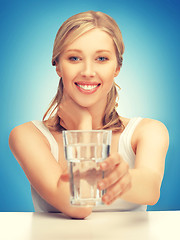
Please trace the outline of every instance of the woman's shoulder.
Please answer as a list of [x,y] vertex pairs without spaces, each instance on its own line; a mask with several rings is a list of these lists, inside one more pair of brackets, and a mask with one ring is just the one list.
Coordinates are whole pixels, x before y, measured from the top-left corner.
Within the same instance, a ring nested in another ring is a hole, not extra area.
[[165,124],[158,120],[147,118],[142,118],[142,119],[137,127],[139,131],[143,133],[144,131],[148,132],[149,131],[151,132],[152,130],[166,132],[168,131],[166,126],[165,125]]
[[[160,121],[154,119],[146,118],[140,118],[140,120],[136,126],[132,136],[132,144],[133,146],[137,146],[138,143],[147,142],[157,143],[158,141],[167,146],[169,145],[169,134],[166,126]],[[128,125],[132,118],[120,117],[121,120],[125,128]]]
[[11,130],[10,136],[13,135],[23,135],[28,132],[30,133],[34,133],[36,134],[38,132],[36,127],[35,126],[32,122],[33,121],[29,121],[29,122],[24,123],[15,127]]
[[[146,118],[141,118],[138,125],[137,124],[136,130],[139,134],[142,133],[143,135],[144,131],[148,132],[153,130],[157,131],[168,132],[168,131],[165,125],[160,121],[154,119]],[[133,118],[120,117],[121,120],[124,126],[126,127],[131,120]]]
[[10,133],[9,138],[9,142],[10,148],[12,144],[17,144],[21,143],[22,145],[22,141],[24,142],[28,141],[28,143],[34,142],[37,141],[44,141],[49,147],[49,143],[46,138],[32,122],[33,121],[29,121],[29,122],[24,123],[13,128]]
[[147,139],[153,141],[162,141],[167,144],[168,144],[169,140],[169,134],[166,126],[165,125],[165,124],[158,120],[147,118],[143,118],[139,123],[134,132],[135,138],[136,136],[137,141],[145,140]]

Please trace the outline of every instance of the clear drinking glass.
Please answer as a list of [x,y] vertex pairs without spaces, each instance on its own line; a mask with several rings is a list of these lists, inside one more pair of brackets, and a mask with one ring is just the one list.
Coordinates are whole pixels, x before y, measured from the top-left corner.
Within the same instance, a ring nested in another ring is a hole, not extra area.
[[63,132],[63,137],[65,157],[68,162],[68,165],[70,177],[70,190],[71,194],[70,201],[72,205],[81,206],[94,206],[103,204],[101,199],[105,192],[105,190],[99,190],[97,187],[97,182],[104,177],[104,172],[100,168],[100,163],[106,159],[109,156],[110,150],[111,139],[112,131],[106,130],[68,130]]

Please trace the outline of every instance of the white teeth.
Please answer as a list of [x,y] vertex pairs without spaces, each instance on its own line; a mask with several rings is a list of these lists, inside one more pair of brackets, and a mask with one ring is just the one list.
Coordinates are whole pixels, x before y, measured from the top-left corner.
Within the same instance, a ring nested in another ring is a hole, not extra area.
[[97,87],[99,85],[83,85],[77,84],[79,87],[85,90],[91,90]]

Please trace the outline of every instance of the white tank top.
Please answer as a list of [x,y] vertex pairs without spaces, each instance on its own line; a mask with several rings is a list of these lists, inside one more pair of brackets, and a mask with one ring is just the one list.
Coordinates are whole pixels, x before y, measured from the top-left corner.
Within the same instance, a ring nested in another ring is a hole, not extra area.
[[[135,158],[135,154],[132,148],[131,143],[131,139],[134,131],[139,122],[143,119],[139,117],[131,119],[121,135],[120,136],[119,142],[118,151],[126,162],[128,163],[130,168],[134,168]],[[147,205],[141,205],[125,201],[120,198],[114,202],[110,205],[103,205],[97,206],[93,208],[93,211],[146,211],[147,207]],[[58,145],[55,139],[49,130],[43,123],[42,121],[35,120],[31,122],[42,132],[49,142],[49,143],[51,147],[51,152],[55,159],[58,161]],[[34,208],[36,212],[59,212],[59,211],[45,201],[36,191],[31,184],[32,201],[33,199]]]

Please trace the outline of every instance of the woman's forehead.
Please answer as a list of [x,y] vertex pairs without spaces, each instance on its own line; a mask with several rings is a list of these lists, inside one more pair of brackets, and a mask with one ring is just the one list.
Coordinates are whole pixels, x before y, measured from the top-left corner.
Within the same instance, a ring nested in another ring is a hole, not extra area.
[[90,49],[103,50],[112,52],[114,49],[114,43],[110,35],[104,31],[100,29],[96,28],[96,29],[89,30],[89,31],[83,34],[76,39],[66,47],[65,51],[75,50],[79,50],[81,51],[88,48]]

